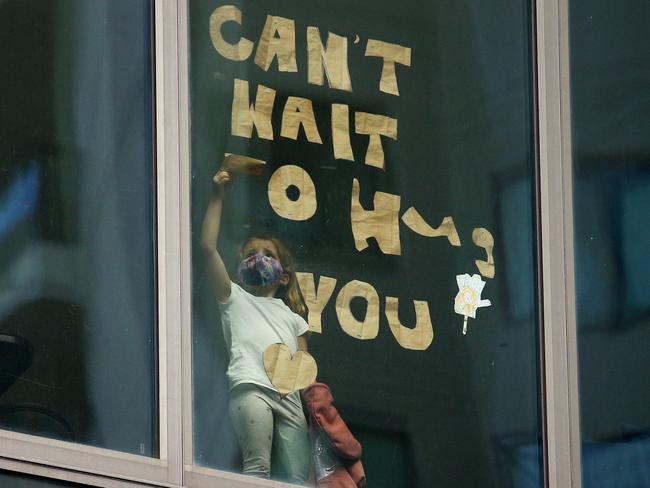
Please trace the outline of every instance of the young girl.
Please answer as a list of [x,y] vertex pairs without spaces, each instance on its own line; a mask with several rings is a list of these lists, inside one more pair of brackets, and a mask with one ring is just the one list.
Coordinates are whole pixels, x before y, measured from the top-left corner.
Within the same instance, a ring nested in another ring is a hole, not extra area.
[[307,427],[299,392],[295,392],[283,398],[271,383],[263,364],[263,351],[274,343],[284,343],[295,353],[298,349],[306,351],[308,325],[299,314],[304,314],[305,306],[297,284],[293,259],[283,244],[275,238],[250,237],[240,248],[241,260],[238,272],[242,286],[232,282],[216,246],[220,224],[225,185],[231,182],[231,174],[220,169],[213,178],[213,193],[202,225],[201,244],[216,298],[220,304],[223,332],[230,356],[227,374],[230,387],[229,411],[242,453],[244,473],[263,478],[270,478],[272,457],[274,469],[277,462],[291,483],[303,484],[310,473],[310,451]]

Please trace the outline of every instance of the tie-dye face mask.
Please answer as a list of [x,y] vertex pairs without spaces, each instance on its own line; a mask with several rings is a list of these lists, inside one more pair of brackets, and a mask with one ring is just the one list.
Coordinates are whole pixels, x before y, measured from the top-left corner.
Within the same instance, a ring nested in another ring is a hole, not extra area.
[[251,286],[268,286],[276,283],[282,278],[284,271],[280,262],[273,257],[258,253],[243,260],[240,264],[238,270],[239,277],[242,283]]

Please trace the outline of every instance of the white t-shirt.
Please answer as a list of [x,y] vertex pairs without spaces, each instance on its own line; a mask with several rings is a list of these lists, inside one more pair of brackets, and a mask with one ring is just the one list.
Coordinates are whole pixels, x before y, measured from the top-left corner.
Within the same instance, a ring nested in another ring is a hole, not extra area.
[[231,295],[226,303],[220,303],[223,333],[230,356],[227,374],[231,389],[242,383],[251,383],[277,391],[270,381],[263,364],[263,353],[268,346],[280,342],[288,346],[294,354],[298,349],[297,337],[308,331],[308,325],[302,317],[290,310],[282,300],[277,298],[257,297],[249,293],[235,283],[231,283]]

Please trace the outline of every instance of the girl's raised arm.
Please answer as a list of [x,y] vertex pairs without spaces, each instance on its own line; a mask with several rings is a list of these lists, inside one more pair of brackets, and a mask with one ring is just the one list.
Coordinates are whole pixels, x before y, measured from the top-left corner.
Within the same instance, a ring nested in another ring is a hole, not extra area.
[[231,180],[231,176],[227,171],[219,170],[213,178],[213,189],[211,198],[203,221],[201,235],[201,245],[208,270],[209,277],[217,300],[223,303],[227,301],[231,293],[231,281],[225,266],[217,248],[217,243],[220,227],[224,194],[224,188]]

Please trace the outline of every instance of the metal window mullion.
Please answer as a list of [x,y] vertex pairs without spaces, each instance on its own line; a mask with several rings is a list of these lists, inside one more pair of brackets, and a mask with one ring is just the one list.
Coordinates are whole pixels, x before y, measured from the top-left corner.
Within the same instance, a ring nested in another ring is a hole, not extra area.
[[192,295],[191,270],[191,211],[190,207],[191,195],[190,133],[189,82],[189,37],[188,0],[176,0],[177,11],[178,67],[179,99],[179,136],[180,192],[181,196],[180,207],[181,220],[180,224],[182,273],[180,277],[181,289],[181,318],[180,322],[182,335],[182,422],[184,435],[183,440],[183,465],[184,473],[193,463],[193,429],[192,380],[192,315],[191,311]]
[[168,476],[167,482],[178,485],[182,484],[183,469],[182,459],[181,360],[181,334],[179,325],[181,318],[181,261],[180,202],[179,181],[180,177],[179,156],[179,115],[178,104],[179,94],[178,71],[178,14],[176,2],[165,0],[155,0],[156,105],[158,228],[159,347],[160,458],[167,462]]
[[543,330],[546,443],[545,450],[547,487],[552,488],[581,488],[580,424],[578,398],[577,345],[575,303],[573,233],[573,203],[569,75],[568,0],[538,0],[536,5],[539,168],[539,197],[541,244],[541,275]]

